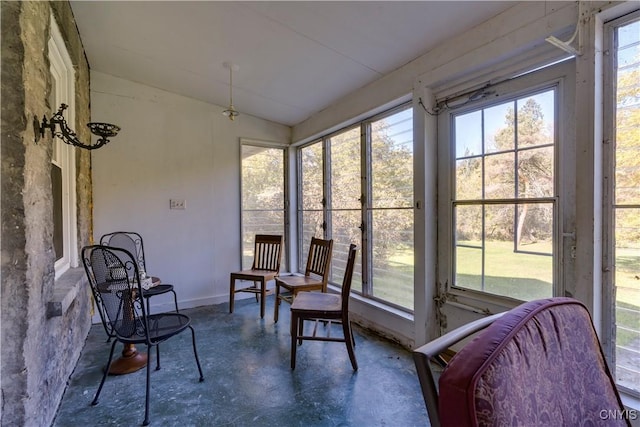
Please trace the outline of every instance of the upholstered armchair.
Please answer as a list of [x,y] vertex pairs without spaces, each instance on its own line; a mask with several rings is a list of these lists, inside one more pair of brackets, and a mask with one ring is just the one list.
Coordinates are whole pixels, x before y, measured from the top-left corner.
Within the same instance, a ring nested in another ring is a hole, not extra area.
[[[415,350],[414,358],[432,426],[539,426],[630,425],[605,360],[588,311],[579,301],[568,298],[549,298],[525,303],[503,314],[495,315],[469,324]],[[445,350],[479,330],[483,330],[449,361],[439,377],[437,390],[431,363]]]

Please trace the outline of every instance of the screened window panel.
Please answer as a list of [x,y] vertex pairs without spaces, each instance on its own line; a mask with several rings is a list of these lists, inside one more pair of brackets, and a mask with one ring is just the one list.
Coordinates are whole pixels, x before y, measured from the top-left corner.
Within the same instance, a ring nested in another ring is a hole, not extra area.
[[[283,148],[277,148],[243,144],[242,151],[242,268],[250,268],[252,264],[255,239],[256,234],[285,235],[285,219],[284,152]],[[286,266],[286,256],[284,251],[281,266]]]
[[[356,243],[360,248],[361,244],[361,232],[360,228],[361,222],[361,210],[334,210],[330,212],[331,228],[331,234],[330,238],[334,240],[334,246],[332,258],[335,261],[342,256],[346,259],[348,247],[352,243]],[[330,281],[337,285],[341,285],[343,277],[339,270],[332,268],[331,272]],[[354,280],[352,284],[354,291],[360,288],[361,283],[355,282],[355,271],[354,273]]]
[[368,219],[371,223],[371,295],[412,311],[414,298],[413,282],[414,266],[414,254],[413,171],[413,109],[405,109],[370,123],[371,157],[371,190],[370,215]]
[[361,149],[360,136],[360,128],[358,127],[330,137],[330,168],[331,202],[330,209],[361,209],[361,170],[360,153]]
[[319,141],[299,149],[300,172],[299,181],[300,188],[299,195],[299,228],[298,261],[297,272],[304,272],[307,260],[309,247],[312,237],[320,238],[324,238],[324,230],[323,226],[324,220],[324,175],[323,171],[324,165],[322,141]]
[[348,247],[352,242],[359,248],[351,290],[368,298],[377,299],[408,311],[413,310],[413,270],[414,266],[413,225],[413,109],[399,108],[341,132],[326,137],[316,143],[298,149],[299,170],[298,180],[299,198],[298,228],[300,232],[299,243],[301,263],[305,261],[311,236],[322,231],[326,237],[334,240],[330,283],[340,286],[343,279]]
[[614,193],[614,202],[613,206],[615,270],[614,279],[615,311],[615,376],[617,384],[640,396],[640,219],[640,100],[638,96],[640,92],[640,21],[636,14],[635,21],[629,21],[616,28],[617,45],[616,49],[615,88],[615,108]]

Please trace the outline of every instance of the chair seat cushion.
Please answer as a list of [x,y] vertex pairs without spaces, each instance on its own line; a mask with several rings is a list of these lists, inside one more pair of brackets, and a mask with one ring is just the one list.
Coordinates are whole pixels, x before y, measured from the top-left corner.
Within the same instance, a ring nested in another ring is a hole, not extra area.
[[[615,384],[607,367],[588,312],[580,302],[569,298],[552,298],[523,304],[507,313],[483,331],[452,358],[439,380],[439,410],[443,426],[513,425],[532,426],[563,425],[600,425],[603,421],[601,417],[603,409],[612,410],[623,407],[615,390]],[[608,425],[616,425],[615,420],[610,420]],[[627,425],[623,420],[619,420],[619,425]]]
[[317,292],[300,292],[293,301],[291,308],[292,311],[301,311],[334,312],[340,312],[341,308],[342,300],[340,295]]

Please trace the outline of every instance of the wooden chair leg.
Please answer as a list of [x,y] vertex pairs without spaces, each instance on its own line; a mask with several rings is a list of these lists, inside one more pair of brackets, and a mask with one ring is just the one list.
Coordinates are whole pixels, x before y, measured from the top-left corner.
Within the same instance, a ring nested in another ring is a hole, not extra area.
[[260,302],[260,315],[261,319],[264,318],[265,311],[266,297],[266,281],[262,280],[261,282],[260,280],[260,297],[261,295]]
[[357,371],[358,367],[355,355],[354,348],[354,341],[350,324],[351,323],[347,320],[342,322],[344,336],[347,349],[352,366],[353,370]]
[[296,354],[298,337],[297,335],[299,319],[298,315],[292,311],[290,328],[291,330],[291,369],[294,370],[296,363]]
[[278,323],[279,314],[279,310],[280,300],[279,296],[280,292],[280,288],[276,281],[275,299],[274,306],[274,323]]
[[235,288],[235,279],[231,277],[230,282],[230,292],[229,311],[231,313],[233,313],[234,308]]
[[298,323],[298,337],[301,337],[298,339],[298,345],[302,345],[303,341],[302,336],[304,336],[304,318],[299,318]]

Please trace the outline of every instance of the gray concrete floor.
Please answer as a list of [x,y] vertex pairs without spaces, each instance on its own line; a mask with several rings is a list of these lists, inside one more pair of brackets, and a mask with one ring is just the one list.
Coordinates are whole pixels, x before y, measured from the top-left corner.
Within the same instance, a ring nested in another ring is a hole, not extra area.
[[[267,301],[267,313],[262,321],[259,317],[259,307],[254,298],[236,301],[235,313],[228,314],[228,303],[183,310],[192,319],[205,380],[200,384],[191,345],[190,332],[186,331],[161,345],[162,370],[155,371],[155,350],[150,358],[152,364],[150,418],[153,426],[427,426],[429,422],[410,352],[355,326],[356,354],[360,370],[352,371],[344,343],[306,341],[298,349],[296,370],[290,370],[289,305],[282,305],[279,323],[273,323],[273,295]],[[133,426],[142,424],[144,417],[145,369],[127,375],[108,376],[97,406],[90,405],[99,384],[110,347],[102,325],[93,325],[80,359],[70,380],[53,425],[57,427],[96,426]],[[119,343],[115,352],[119,353],[122,347]],[[341,334],[339,326],[334,334]]]

